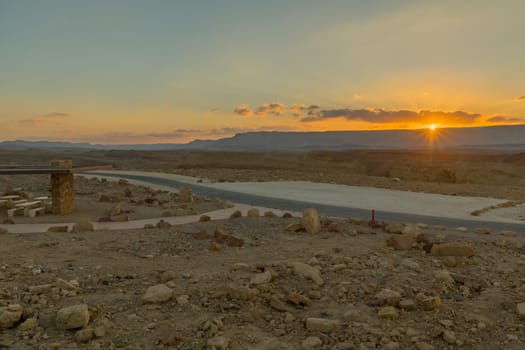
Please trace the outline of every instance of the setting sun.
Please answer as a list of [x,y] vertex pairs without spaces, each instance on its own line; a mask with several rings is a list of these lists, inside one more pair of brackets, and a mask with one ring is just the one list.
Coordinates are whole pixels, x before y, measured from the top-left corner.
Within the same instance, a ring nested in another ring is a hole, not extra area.
[[431,124],[429,127],[430,130],[433,131],[436,129],[436,125],[435,124]]

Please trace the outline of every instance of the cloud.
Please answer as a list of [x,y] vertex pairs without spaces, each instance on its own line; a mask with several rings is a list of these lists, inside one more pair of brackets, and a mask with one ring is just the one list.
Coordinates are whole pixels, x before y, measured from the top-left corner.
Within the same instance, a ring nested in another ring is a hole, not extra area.
[[364,121],[372,123],[428,123],[461,124],[467,124],[475,122],[481,115],[476,113],[469,113],[461,111],[450,112],[421,110],[423,111],[399,110],[395,111],[380,109],[347,109],[340,109],[320,110],[316,112],[308,113],[308,116],[301,119],[302,122],[314,122],[337,118],[343,118],[352,121]]
[[240,105],[234,109],[234,113],[235,113],[242,116],[249,116],[253,115],[253,112],[251,108],[244,104],[243,104],[241,105]]
[[274,116],[279,116],[285,111],[286,107],[284,104],[280,103],[270,103],[268,104],[264,104],[261,106],[255,109],[255,113],[256,115],[265,116],[269,114],[276,115]]
[[487,121],[493,123],[510,123],[525,122],[525,119],[512,117],[500,116],[493,116],[495,117],[488,118]]
[[525,102],[525,95],[523,96],[518,97],[514,100],[519,102],[521,101]]
[[73,118],[75,114],[64,112],[53,112],[49,113],[40,115],[30,118],[19,120],[19,123],[23,125],[38,125],[50,122],[59,123],[66,120]]
[[295,116],[299,116],[303,113],[302,112],[308,109],[308,106],[304,104],[294,104],[290,106],[289,105],[288,110]]
[[189,135],[201,133],[202,131],[203,130],[195,129],[174,129],[174,130],[166,132],[154,133],[147,134],[146,136],[157,138],[173,138],[184,137]]

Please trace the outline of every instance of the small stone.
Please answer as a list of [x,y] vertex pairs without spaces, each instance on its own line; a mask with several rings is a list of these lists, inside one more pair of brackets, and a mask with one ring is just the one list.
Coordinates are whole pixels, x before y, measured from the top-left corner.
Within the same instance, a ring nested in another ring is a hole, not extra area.
[[189,215],[189,211],[183,208],[176,208],[175,211],[175,216],[185,216]]
[[101,325],[102,326],[95,327],[93,330],[93,334],[94,332],[95,337],[99,338],[104,336],[106,332],[106,330],[105,326]]
[[238,262],[240,263],[235,263],[232,265],[232,269],[235,271],[244,270],[248,271],[250,269],[250,265],[246,263],[242,263]]
[[230,345],[230,341],[229,339],[222,336],[218,336],[218,337],[211,338],[207,340],[207,345],[213,350],[226,350],[228,349]]
[[231,247],[241,247],[244,245],[245,241],[242,239],[232,235],[229,235],[226,239],[226,244]]
[[95,230],[94,227],[93,223],[92,223],[89,221],[79,221],[73,225],[72,231],[73,233],[86,232],[91,232]]
[[208,250],[216,252],[222,250],[222,245],[216,242],[211,242],[208,247]]
[[296,305],[311,306],[313,301],[309,298],[303,295],[296,292],[290,292],[288,295],[287,300]]
[[285,229],[286,231],[291,232],[296,232],[303,231],[305,230],[303,226],[299,223],[292,223],[288,225],[287,225]]
[[392,290],[388,289],[385,288],[376,294],[374,298],[377,305],[380,306],[386,305],[391,306],[395,306],[400,302],[401,298],[402,297],[400,293]]
[[320,338],[314,336],[310,336],[303,340],[302,345],[303,349],[315,349],[321,346],[322,344],[322,342]]
[[435,347],[432,345],[425,342],[418,342],[415,344],[418,350],[435,350]]
[[429,297],[425,298],[420,301],[422,306],[424,310],[429,311],[435,310],[436,309],[440,307],[442,303],[440,298],[439,296],[435,296],[433,297]]
[[443,258],[443,264],[447,267],[456,267],[457,265],[457,260],[455,256],[447,256]]
[[320,318],[307,318],[306,321],[306,328],[310,331],[317,331],[325,333],[336,331],[340,326],[341,325],[339,321],[335,320]]
[[88,327],[88,328],[83,329],[79,330],[75,333],[75,339],[76,341],[84,343],[89,341],[94,338],[95,335],[94,334],[93,329]]
[[384,345],[384,349],[387,350],[397,350],[401,349],[400,343],[391,341],[392,342],[389,342]]
[[306,264],[298,262],[293,262],[295,263],[291,263],[292,268],[293,268],[295,273],[300,276],[306,278],[311,279],[314,283],[318,285],[322,285],[324,282],[318,269]]
[[69,228],[67,225],[62,225],[64,226],[52,226],[48,227],[47,232],[53,233],[68,232]]
[[456,231],[464,233],[468,232],[468,228],[464,227],[458,227],[457,226]]
[[157,224],[157,228],[166,229],[166,228],[170,228],[172,225],[168,222],[165,221],[161,219]]
[[230,215],[230,219],[233,219],[242,217],[242,215],[241,211],[237,210],[235,211]]
[[393,248],[396,250],[410,250],[416,241],[415,237],[411,235],[405,234],[401,234],[403,235],[393,235],[386,240],[387,247],[388,246]]
[[160,276],[160,280],[163,282],[167,282],[172,280],[176,277],[176,273],[174,271],[170,270],[166,271],[164,271]]
[[38,327],[39,324],[37,319],[35,318],[29,318],[19,325],[18,329],[21,331],[27,331],[35,328]]
[[409,311],[410,310],[414,310],[416,306],[415,302],[413,300],[409,299],[402,299],[399,303],[399,307],[400,309]]
[[252,208],[247,211],[247,217],[259,217],[260,215],[260,214],[259,210],[255,208]]
[[177,303],[182,306],[187,305],[189,302],[190,296],[188,295],[181,295],[176,298]]
[[454,333],[454,332],[448,330],[444,330],[442,334],[442,337],[447,343],[451,344],[455,344],[456,342],[456,337]]
[[200,222],[207,222],[211,220],[211,217],[207,215],[201,215],[199,219]]
[[316,209],[312,208],[308,208],[303,211],[303,215],[301,221],[301,225],[303,226],[307,233],[314,234],[316,234],[320,232],[321,228],[319,215]]
[[402,234],[403,228],[404,230],[404,225],[402,224],[387,224],[384,229],[387,233],[398,234]]
[[56,317],[56,325],[58,329],[72,329],[84,327],[88,324],[90,316],[87,304],[72,305],[74,306],[65,307],[59,310]]
[[147,304],[153,304],[162,303],[170,300],[173,296],[173,290],[167,286],[163,284],[157,284],[159,285],[152,286],[148,288],[142,298],[142,301]]
[[252,285],[259,285],[271,282],[272,276],[269,270],[264,271],[264,272],[256,274],[251,278],[250,283]]
[[393,320],[398,318],[399,316],[399,314],[395,308],[391,306],[387,306],[382,308],[378,311],[378,317],[384,319],[391,319]]
[[207,231],[206,230],[202,230],[198,232],[193,234],[193,238],[197,240],[206,240],[210,238],[211,238]]
[[463,256],[470,257],[474,255],[475,251],[474,246],[470,244],[461,242],[453,242],[449,243],[433,244],[431,251],[431,255],[436,256]]
[[525,302],[517,304],[516,310],[520,319],[525,320]]
[[293,217],[291,213],[287,212],[285,212],[282,216],[282,218],[291,218]]
[[491,233],[490,229],[482,227],[481,228],[477,228],[473,231],[478,234],[483,234],[487,235]]

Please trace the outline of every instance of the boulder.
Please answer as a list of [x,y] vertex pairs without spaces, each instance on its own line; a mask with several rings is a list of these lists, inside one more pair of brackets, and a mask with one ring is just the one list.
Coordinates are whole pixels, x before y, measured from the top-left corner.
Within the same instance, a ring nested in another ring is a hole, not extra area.
[[167,286],[163,284],[157,284],[159,285],[152,286],[148,288],[142,298],[143,303],[148,304],[154,304],[163,303],[170,300],[173,296],[173,290]]
[[74,306],[65,307],[59,310],[56,317],[56,327],[59,329],[73,329],[85,327],[88,323],[90,318],[90,314],[88,308],[89,307],[85,304],[72,305]]
[[230,215],[230,219],[238,218],[242,217],[242,215],[241,211],[237,210],[235,211]]
[[23,312],[23,308],[18,304],[12,304],[5,307],[0,307],[0,328],[11,328],[15,326],[20,320],[22,316]]

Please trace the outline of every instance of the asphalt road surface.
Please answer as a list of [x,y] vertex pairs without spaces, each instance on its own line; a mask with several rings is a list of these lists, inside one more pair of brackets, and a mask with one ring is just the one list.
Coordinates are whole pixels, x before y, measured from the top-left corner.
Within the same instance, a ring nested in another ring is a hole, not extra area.
[[[367,209],[320,204],[312,202],[306,202],[287,199],[273,198],[218,189],[191,183],[187,183],[175,180],[140,175],[122,174],[117,174],[109,172],[95,171],[84,174],[88,176],[104,176],[142,181],[156,185],[166,186],[176,189],[182,186],[187,186],[192,188],[193,193],[211,198],[219,198],[233,202],[242,204],[294,211],[301,211],[307,208],[313,207],[317,209],[320,214],[336,217],[345,218],[354,218],[371,219],[371,208]],[[406,223],[424,223],[428,225],[442,225],[450,228],[461,227],[465,227],[471,230],[480,227],[485,227],[497,232],[498,231],[508,230],[520,233],[525,233],[525,224],[517,223],[508,223],[450,218],[383,211],[376,211],[375,218],[378,222],[384,221]]]

